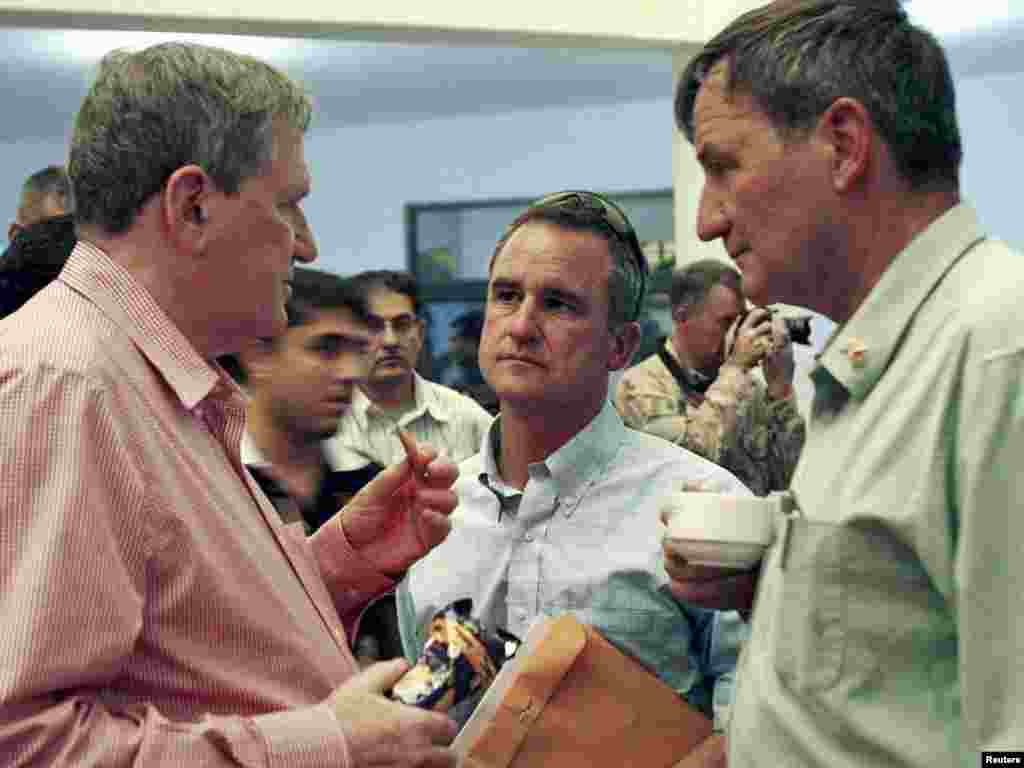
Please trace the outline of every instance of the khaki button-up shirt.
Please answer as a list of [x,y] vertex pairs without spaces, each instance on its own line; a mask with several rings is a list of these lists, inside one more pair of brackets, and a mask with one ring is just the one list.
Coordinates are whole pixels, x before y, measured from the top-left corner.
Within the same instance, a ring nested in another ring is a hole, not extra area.
[[1021,556],[1024,440],[1024,257],[996,240],[983,240],[973,210],[959,205],[936,221],[898,256],[854,316],[834,336],[814,369],[815,397],[807,443],[791,486],[802,511],[782,524],[762,571],[750,642],[741,659],[729,738],[729,768],[760,766],[850,768],[978,766],[980,749],[1020,749],[1024,744],[1024,560]]

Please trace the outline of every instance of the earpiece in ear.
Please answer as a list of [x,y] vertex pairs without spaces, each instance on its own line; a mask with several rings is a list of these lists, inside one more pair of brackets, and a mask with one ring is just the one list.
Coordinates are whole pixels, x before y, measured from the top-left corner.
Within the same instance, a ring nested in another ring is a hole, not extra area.
[[206,224],[206,217],[201,207],[197,205],[194,208],[194,217],[195,223],[200,224]]

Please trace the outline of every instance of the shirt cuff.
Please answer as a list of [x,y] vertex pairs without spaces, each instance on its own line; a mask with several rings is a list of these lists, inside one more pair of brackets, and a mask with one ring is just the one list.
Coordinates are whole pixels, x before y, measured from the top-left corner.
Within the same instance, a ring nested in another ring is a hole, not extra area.
[[267,768],[320,768],[325,765],[349,768],[353,765],[344,728],[326,701],[316,706],[283,711],[259,716],[254,719],[267,744]]
[[[346,537],[340,518],[336,518],[320,528],[310,541],[321,575],[336,601],[342,598],[342,602],[353,604],[360,600],[368,600],[394,589],[398,582],[378,570],[375,565],[355,550]],[[345,595],[352,599],[345,600]]]

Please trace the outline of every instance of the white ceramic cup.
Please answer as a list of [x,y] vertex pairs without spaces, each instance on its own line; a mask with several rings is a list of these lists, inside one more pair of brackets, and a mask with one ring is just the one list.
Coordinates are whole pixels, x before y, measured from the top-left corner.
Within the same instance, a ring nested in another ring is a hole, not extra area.
[[747,569],[756,565],[774,538],[776,519],[783,513],[779,496],[760,497],[701,492],[672,492],[662,503],[661,508],[667,527],[665,537],[671,547],[693,565],[710,566],[722,568]]

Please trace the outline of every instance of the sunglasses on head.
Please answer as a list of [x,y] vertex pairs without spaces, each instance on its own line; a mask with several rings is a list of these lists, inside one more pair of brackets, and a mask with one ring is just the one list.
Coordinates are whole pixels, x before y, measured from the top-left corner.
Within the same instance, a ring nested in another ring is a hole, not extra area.
[[625,214],[615,203],[596,193],[584,191],[565,191],[547,195],[531,203],[529,209],[545,208],[587,212],[597,215],[605,226],[622,242],[626,245],[632,257],[640,279],[640,288],[632,317],[635,321],[639,317],[644,296],[648,272],[647,262],[644,256],[636,233]]

